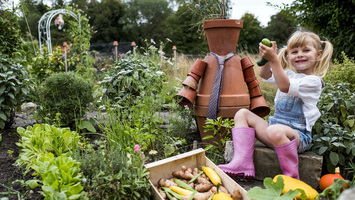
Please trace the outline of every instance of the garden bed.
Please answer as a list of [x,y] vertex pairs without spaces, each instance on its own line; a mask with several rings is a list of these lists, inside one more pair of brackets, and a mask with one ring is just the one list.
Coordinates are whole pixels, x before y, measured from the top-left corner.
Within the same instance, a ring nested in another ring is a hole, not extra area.
[[4,129],[2,133],[1,132],[2,138],[0,142],[0,198],[7,197],[11,200],[12,199],[19,199],[17,193],[25,194],[27,192],[25,199],[43,199],[42,195],[35,191],[28,193],[27,189],[22,187],[20,183],[14,181],[18,180],[29,179],[31,175],[30,173],[24,177],[22,169],[18,167],[13,165],[17,158],[20,147],[16,145],[20,137],[16,132],[16,128],[10,128],[8,129]]

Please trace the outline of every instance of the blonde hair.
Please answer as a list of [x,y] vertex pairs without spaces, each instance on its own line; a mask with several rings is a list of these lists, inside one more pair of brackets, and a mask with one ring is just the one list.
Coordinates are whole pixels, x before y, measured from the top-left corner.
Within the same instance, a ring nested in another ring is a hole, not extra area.
[[319,37],[319,36],[312,32],[306,31],[296,31],[296,32],[292,34],[287,43],[287,47],[280,49],[278,56],[279,59],[283,68],[283,69],[290,68],[291,68],[292,64],[288,61],[287,56],[288,50],[293,49],[291,48],[304,47],[310,45],[311,45],[319,52],[321,50],[322,54],[320,59],[316,61],[316,63],[314,67],[314,71],[315,75],[322,77],[324,77],[326,73],[328,68],[332,66],[331,58],[333,53],[333,45],[328,41],[321,41]]

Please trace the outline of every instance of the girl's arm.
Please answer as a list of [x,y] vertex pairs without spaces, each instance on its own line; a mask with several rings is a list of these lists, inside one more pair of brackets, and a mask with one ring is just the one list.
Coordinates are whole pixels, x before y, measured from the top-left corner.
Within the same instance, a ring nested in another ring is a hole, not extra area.
[[[262,78],[266,79],[270,78],[273,73],[274,77],[277,86],[281,92],[287,93],[289,89],[290,83],[290,81],[283,69],[279,60],[277,56],[277,45],[275,41],[272,41],[272,47],[268,47],[264,45],[261,43],[259,43],[259,51],[261,56],[267,60],[268,60],[268,62],[265,66],[261,67],[259,74]],[[270,69],[271,67],[272,71]]]

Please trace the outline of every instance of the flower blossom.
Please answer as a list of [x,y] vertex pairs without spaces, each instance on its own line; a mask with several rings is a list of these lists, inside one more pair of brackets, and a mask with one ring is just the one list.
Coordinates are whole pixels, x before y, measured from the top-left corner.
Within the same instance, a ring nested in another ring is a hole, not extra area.
[[138,154],[140,151],[140,147],[137,143],[134,148],[134,149]]
[[195,8],[197,8],[201,6],[199,4],[195,4]]

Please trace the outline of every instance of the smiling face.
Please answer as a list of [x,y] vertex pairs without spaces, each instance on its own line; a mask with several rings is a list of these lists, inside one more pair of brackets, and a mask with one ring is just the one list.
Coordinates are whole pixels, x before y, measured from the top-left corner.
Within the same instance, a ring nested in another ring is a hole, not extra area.
[[288,64],[292,65],[297,73],[303,73],[308,75],[315,74],[315,69],[319,69],[320,60],[323,53],[322,49],[322,45],[319,37],[315,34],[311,32],[307,32],[297,31],[292,35],[288,41],[287,46],[287,50],[286,54],[287,56]]
[[306,45],[306,46],[290,48],[287,52],[287,57],[289,61],[294,68],[297,73],[303,73],[309,75],[313,74],[313,70],[315,65],[317,61],[321,56],[321,52],[316,49],[311,45]]

